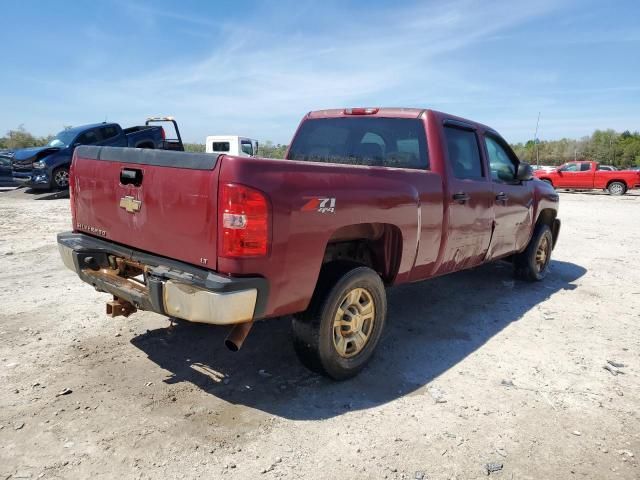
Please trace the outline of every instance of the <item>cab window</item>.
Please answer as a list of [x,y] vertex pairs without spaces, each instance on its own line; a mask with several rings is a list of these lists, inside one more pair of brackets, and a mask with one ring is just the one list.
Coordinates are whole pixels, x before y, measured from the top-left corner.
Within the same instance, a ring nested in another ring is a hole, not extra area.
[[99,140],[96,130],[89,130],[77,137],[76,142],[82,145],[91,145],[97,143]]
[[115,126],[111,125],[112,126],[106,126],[101,128],[102,139],[107,140],[112,138],[118,136],[118,130]]
[[331,118],[309,119],[303,123],[293,141],[287,158],[293,160],[371,166],[381,166],[424,170],[429,168],[425,130],[421,119],[353,116],[346,118]]
[[571,164],[567,164],[561,167],[559,170],[563,172],[576,172],[580,170],[579,167],[580,166],[576,163],[569,163]]
[[479,151],[476,133],[473,131],[450,126],[445,126],[444,130],[446,139],[449,162],[456,178],[461,179],[480,179],[484,177],[482,163]]
[[248,155],[253,155],[253,147],[251,141],[245,140],[241,140],[241,148],[242,152]]
[[229,152],[230,150],[230,143],[228,142],[212,142],[211,147],[212,151],[217,152]]
[[517,165],[518,161],[507,151],[500,141],[490,136],[485,136],[485,141],[492,181],[498,183],[519,183],[516,179]]

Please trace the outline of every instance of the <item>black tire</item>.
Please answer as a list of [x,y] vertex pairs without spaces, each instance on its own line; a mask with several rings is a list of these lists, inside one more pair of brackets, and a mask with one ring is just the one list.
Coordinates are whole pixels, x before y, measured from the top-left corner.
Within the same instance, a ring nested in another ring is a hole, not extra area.
[[620,196],[625,194],[627,189],[626,185],[623,182],[615,181],[613,182],[612,182],[607,186],[607,190],[610,195]]
[[51,183],[53,188],[61,190],[69,188],[69,167],[63,166],[64,167],[59,167],[53,170],[52,174]]
[[[302,362],[307,368],[337,380],[343,380],[357,375],[365,366],[371,358],[382,334],[386,318],[386,294],[383,282],[377,273],[368,267],[348,265],[330,265],[323,268],[315,293],[307,310],[294,316],[292,323],[293,338],[295,351]],[[358,300],[343,309],[339,327],[335,325],[340,307],[345,307],[349,301],[349,294],[357,296]],[[368,328],[366,338],[360,346],[356,345],[360,339],[358,331],[364,332]],[[366,314],[361,312],[369,308],[369,302],[372,302],[373,311]],[[355,334],[350,331],[361,323],[361,328],[357,329]],[[366,315],[371,315],[371,320],[362,319]],[[353,310],[358,312],[355,320],[353,316]],[[357,337],[358,341],[348,339]],[[367,302],[361,304],[362,298]],[[342,354],[337,350],[343,348]]]
[[[540,281],[544,279],[549,271],[549,267],[553,245],[553,238],[551,230],[547,224],[538,224],[530,241],[525,250],[514,257],[514,264],[516,277],[529,281]],[[544,259],[542,259],[541,251],[544,255]]]

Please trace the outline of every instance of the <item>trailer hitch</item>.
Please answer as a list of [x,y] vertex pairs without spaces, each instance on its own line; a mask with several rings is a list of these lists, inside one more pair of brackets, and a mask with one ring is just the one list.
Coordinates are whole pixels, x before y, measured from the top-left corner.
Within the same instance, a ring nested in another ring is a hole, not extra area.
[[124,316],[125,318],[136,312],[137,308],[131,303],[114,296],[113,300],[106,303],[106,314],[111,317],[114,318],[118,316]]

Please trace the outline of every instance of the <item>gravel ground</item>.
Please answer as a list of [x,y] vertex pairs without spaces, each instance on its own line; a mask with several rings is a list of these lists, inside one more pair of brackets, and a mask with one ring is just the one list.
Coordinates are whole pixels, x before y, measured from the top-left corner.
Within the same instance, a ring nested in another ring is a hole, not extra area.
[[[508,264],[495,264],[422,283],[389,290],[389,323],[376,359],[357,379],[337,384],[307,371],[297,361],[290,342],[289,320],[285,318],[257,324],[241,352],[234,354],[223,349],[224,329],[186,324],[171,327],[167,319],[145,311],[127,319],[108,319],[104,314],[106,295],[95,292],[60,264],[54,234],[70,228],[68,199],[38,200],[22,191],[0,193],[0,478],[141,478],[470,479],[487,477],[487,464],[503,464],[491,477],[509,479],[640,479],[640,374],[640,195],[561,194],[562,232],[548,279],[535,285],[513,280]],[[617,376],[603,368],[609,361],[624,365]]]

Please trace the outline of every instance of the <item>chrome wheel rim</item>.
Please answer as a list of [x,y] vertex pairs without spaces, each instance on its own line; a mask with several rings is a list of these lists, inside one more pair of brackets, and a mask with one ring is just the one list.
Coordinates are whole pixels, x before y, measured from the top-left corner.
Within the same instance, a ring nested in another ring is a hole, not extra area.
[[360,353],[366,346],[370,338],[373,331],[375,320],[375,307],[372,295],[366,289],[360,288],[355,288],[347,293],[342,299],[335,314],[333,325],[333,343],[337,353],[344,358],[350,358]]
[[620,194],[623,190],[622,185],[616,183],[612,185],[611,184],[610,189],[611,193],[616,194]]
[[551,247],[550,243],[547,236],[543,236],[540,242],[536,251],[535,260],[536,268],[538,273],[544,271],[548,264],[550,259]]
[[56,184],[57,185],[61,187],[65,187],[69,185],[69,172],[65,170],[61,170],[55,173],[54,180]]

